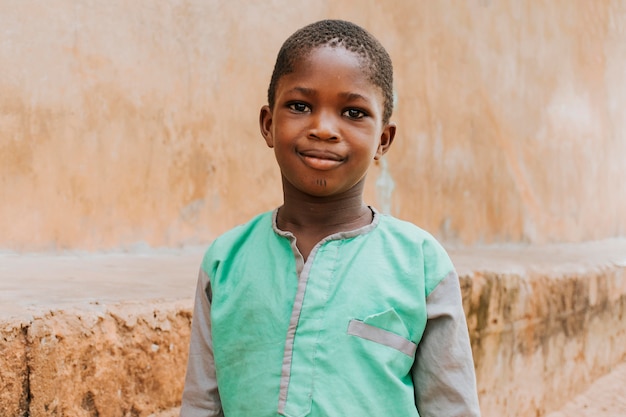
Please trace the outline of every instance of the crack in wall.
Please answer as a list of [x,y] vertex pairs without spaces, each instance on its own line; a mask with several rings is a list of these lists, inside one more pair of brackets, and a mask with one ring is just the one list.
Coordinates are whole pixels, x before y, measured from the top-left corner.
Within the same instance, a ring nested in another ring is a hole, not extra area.
[[22,417],[30,417],[30,407],[32,396],[30,385],[31,367],[30,363],[31,345],[28,338],[28,333],[31,325],[21,326],[22,335],[24,340],[25,352],[25,375],[22,384],[22,394],[20,400],[19,409]]

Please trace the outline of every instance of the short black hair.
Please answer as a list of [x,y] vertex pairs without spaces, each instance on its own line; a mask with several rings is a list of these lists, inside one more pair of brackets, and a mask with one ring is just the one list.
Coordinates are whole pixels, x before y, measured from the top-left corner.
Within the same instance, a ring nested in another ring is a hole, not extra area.
[[278,54],[268,89],[268,105],[273,108],[275,101],[275,94],[278,82],[282,76],[293,72],[296,62],[304,58],[314,50],[322,46],[341,47],[358,55],[362,60],[364,69],[372,83],[381,88],[384,101],[383,122],[388,123],[393,111],[393,69],[391,59],[388,53],[376,38],[363,28],[353,23],[341,20],[322,20],[303,27],[292,34],[283,44]]

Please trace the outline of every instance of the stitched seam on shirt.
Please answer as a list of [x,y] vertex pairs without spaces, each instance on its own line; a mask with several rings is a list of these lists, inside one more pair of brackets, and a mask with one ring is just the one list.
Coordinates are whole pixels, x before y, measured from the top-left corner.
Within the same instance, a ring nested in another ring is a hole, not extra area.
[[284,414],[286,405],[291,373],[291,366],[293,358],[293,349],[295,340],[295,336],[302,308],[310,270],[316,253],[321,245],[317,245],[311,252],[305,264],[299,279],[297,291],[295,298],[290,321],[286,337],[282,368],[281,372],[278,410],[279,414]]
[[444,276],[430,292],[426,294],[426,298],[428,301],[428,299],[439,287],[441,283],[445,281],[454,277],[454,276],[458,274],[454,268]]

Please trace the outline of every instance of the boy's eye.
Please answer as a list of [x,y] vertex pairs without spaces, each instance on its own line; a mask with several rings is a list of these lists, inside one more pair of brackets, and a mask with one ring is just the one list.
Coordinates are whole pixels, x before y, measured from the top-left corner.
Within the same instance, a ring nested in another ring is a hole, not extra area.
[[362,111],[358,109],[349,109],[344,112],[344,115],[352,119],[360,119],[366,116],[366,114]]
[[296,112],[302,113],[303,112],[309,111],[309,109],[307,105],[303,103],[292,103],[287,106],[290,108],[290,109]]

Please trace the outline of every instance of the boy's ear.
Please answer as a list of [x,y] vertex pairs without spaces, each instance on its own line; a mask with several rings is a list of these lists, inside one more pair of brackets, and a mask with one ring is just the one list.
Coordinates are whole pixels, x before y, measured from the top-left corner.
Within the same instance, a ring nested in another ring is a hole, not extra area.
[[271,110],[268,105],[264,105],[260,111],[259,119],[260,129],[261,133],[265,140],[268,147],[273,148],[273,143],[272,126],[273,118]]
[[396,131],[396,125],[393,123],[388,123],[383,129],[380,139],[379,145],[374,158],[375,160],[379,160],[388,150],[392,143],[394,139]]

